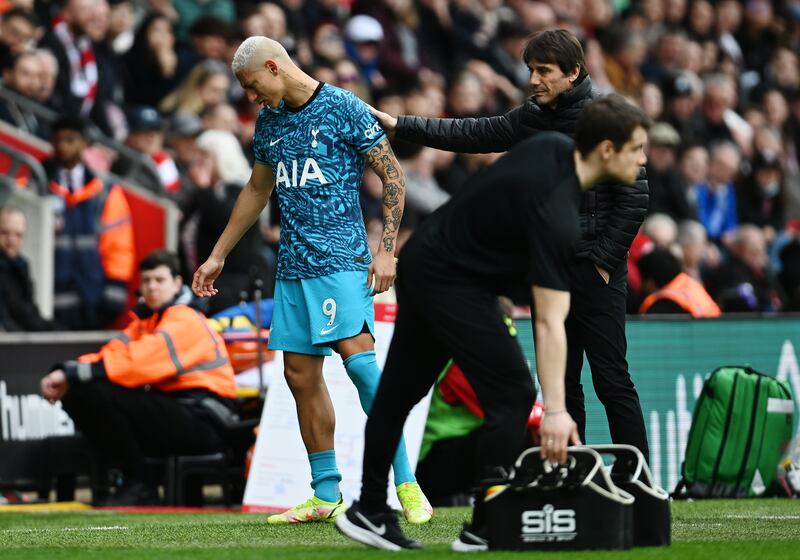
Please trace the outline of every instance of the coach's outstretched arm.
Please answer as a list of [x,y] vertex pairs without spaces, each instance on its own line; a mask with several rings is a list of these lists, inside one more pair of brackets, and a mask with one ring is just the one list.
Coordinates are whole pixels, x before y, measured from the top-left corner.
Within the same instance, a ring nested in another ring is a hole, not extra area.
[[381,239],[369,269],[367,285],[371,285],[374,277],[374,293],[381,293],[389,289],[394,281],[396,274],[396,266],[394,258],[396,247],[396,240],[404,210],[405,192],[405,177],[388,140],[384,139],[376,146],[368,151],[366,155],[367,162],[383,183],[382,203],[383,207],[383,228]]
[[214,247],[208,259],[198,269],[193,276],[192,289],[197,296],[204,297],[216,295],[217,291],[213,284],[222,271],[226,257],[244,234],[255,222],[267,204],[275,184],[273,172],[269,166],[256,162],[249,180],[239,195],[227,225]]
[[545,414],[540,427],[540,433],[543,458],[560,463],[566,462],[568,444],[581,444],[575,423],[566,409],[565,394],[565,377],[567,346],[564,322],[568,314],[570,303],[570,292],[534,286],[532,290],[535,309],[535,343],[537,372],[543,395]]

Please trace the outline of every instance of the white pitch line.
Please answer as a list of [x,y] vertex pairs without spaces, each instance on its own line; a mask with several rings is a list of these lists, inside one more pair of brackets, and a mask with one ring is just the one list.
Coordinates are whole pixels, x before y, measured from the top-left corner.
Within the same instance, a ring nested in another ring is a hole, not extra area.
[[125,526],[118,526],[100,526],[78,527],[69,527],[62,529],[65,531],[80,531],[84,530],[95,531],[105,531],[122,530],[126,530],[129,528]]
[[800,520],[800,515],[753,515],[731,514],[727,514],[722,517],[730,519],[741,519],[764,520]]

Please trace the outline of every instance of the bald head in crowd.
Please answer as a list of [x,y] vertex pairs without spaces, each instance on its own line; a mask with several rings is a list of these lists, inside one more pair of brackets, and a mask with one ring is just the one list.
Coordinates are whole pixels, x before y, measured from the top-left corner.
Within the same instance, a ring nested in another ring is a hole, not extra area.
[[745,224],[738,227],[734,233],[732,247],[732,252],[749,268],[755,272],[762,271],[767,265],[769,260],[767,250],[767,244],[765,236],[761,228],[750,224]]
[[16,259],[20,255],[27,227],[27,222],[25,214],[20,209],[13,207],[0,208],[0,249],[9,259]]
[[658,247],[665,248],[669,248],[675,243],[677,235],[677,226],[675,222],[669,215],[661,213],[656,213],[651,215],[643,222],[642,229],[643,233]]

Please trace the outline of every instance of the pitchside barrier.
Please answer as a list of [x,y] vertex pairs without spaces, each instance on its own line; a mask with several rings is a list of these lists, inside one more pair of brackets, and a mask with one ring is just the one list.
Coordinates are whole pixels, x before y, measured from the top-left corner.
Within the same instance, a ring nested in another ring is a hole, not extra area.
[[[697,320],[687,319],[669,320],[631,317],[627,323],[628,357],[629,368],[640,397],[650,445],[650,468],[656,485],[666,489],[673,489],[681,476],[681,468],[695,404],[700,395],[705,378],[719,366],[734,364],[749,365],[756,370],[787,381],[791,388],[795,404],[795,424],[800,403],[800,316],[777,318],[733,318]],[[605,411],[594,393],[589,365],[585,359],[581,377],[586,397],[586,439],[588,444],[611,443]],[[535,361],[529,320],[517,319],[518,339],[532,365]]]
[[[654,483],[662,488],[673,489],[678,480],[691,421],[692,412],[706,376],[719,366],[729,364],[748,364],[759,371],[788,381],[794,395],[796,411],[800,394],[800,368],[797,361],[800,348],[800,317],[768,318],[728,318],[716,320],[669,320],[631,319],[627,326],[629,367],[641,399],[651,450],[650,464]],[[36,485],[38,442],[47,435],[72,433],[72,423],[58,405],[52,405],[37,396],[40,378],[52,364],[96,348],[113,333],[58,333],[0,334],[0,486]],[[589,367],[585,363],[582,376],[587,400],[587,444],[611,443],[605,414],[593,392]],[[518,319],[517,325],[519,332],[518,339],[530,361],[534,363],[530,320]]]

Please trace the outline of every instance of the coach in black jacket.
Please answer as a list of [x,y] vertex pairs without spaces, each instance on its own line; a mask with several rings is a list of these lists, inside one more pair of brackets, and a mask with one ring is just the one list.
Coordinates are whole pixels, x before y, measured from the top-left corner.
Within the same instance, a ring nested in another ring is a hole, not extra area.
[[[584,397],[580,377],[585,350],[591,369],[595,390],[606,411],[613,442],[635,445],[649,458],[646,430],[638,396],[628,371],[625,330],[627,252],[648,210],[648,187],[644,169],[633,185],[613,183],[599,185],[583,193],[580,216],[581,236],[572,273],[571,308],[566,324],[568,347],[566,378],[567,405],[569,412],[578,425],[582,442],[586,441]],[[590,99],[598,96],[585,69],[583,52],[578,39],[565,30],[548,30],[533,35],[526,46],[523,57],[531,72],[530,83],[534,93],[524,104],[503,115],[484,118],[444,119],[403,116],[396,119],[387,114],[374,111],[385,130],[400,139],[450,151],[480,153],[505,151],[518,142],[542,131],[554,130],[573,136],[578,116]]]

